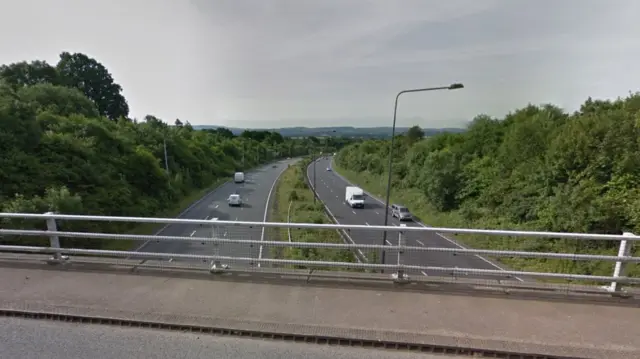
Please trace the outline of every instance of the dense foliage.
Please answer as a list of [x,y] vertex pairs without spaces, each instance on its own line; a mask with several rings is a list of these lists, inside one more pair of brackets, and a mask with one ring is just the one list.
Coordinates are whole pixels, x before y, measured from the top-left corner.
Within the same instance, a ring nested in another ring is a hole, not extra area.
[[[426,222],[438,225],[453,225],[469,227],[527,229],[566,232],[582,232],[619,234],[624,231],[640,232],[640,96],[636,94],[614,101],[587,100],[576,113],[568,114],[551,105],[526,107],[509,114],[501,120],[482,115],[475,118],[464,133],[442,134],[422,139],[420,132],[415,130],[399,137],[394,146],[392,198],[410,201]],[[365,179],[375,187],[387,173],[389,141],[371,140],[349,146],[340,152],[337,159],[339,168]],[[509,243],[511,249],[561,250],[615,253],[618,243],[610,241],[576,241],[540,239],[529,239]],[[588,263],[581,263],[581,272],[596,272]],[[493,247],[507,247],[498,238],[492,237]],[[601,265],[610,273],[611,263]]]
[[[306,139],[296,140],[283,138],[280,134],[263,131],[248,131],[239,137],[224,129],[195,131],[188,121],[175,120],[175,125],[171,126],[150,114],[140,121],[128,118],[128,105],[110,74],[99,62],[84,55],[63,53],[57,66],[51,66],[42,61],[24,62],[0,67],[0,200],[0,208],[6,212],[56,212],[135,216],[151,216],[173,206],[192,192],[208,188],[222,178],[230,178],[234,171],[247,168],[282,157],[306,154],[312,142]],[[63,227],[83,230],[90,229],[87,223],[63,223]],[[13,224],[42,228],[42,221]],[[114,229],[118,225],[106,223],[99,226]]]

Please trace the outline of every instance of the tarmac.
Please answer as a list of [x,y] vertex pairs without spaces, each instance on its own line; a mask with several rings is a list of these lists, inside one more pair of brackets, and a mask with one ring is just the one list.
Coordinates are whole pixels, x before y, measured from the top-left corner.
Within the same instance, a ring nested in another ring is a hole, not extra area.
[[229,279],[209,274],[176,276],[140,271],[109,270],[105,269],[69,270],[45,264],[36,264],[31,267],[18,268],[7,266],[0,267],[0,310],[26,311],[117,318],[179,324],[211,326],[235,329],[392,341],[521,353],[582,358],[640,358],[640,311],[636,302],[624,305],[614,302],[581,302],[575,297],[564,301],[487,296],[483,295],[405,290],[397,287],[389,288],[341,283],[334,285],[313,285],[302,282],[296,283],[253,281],[251,275]]

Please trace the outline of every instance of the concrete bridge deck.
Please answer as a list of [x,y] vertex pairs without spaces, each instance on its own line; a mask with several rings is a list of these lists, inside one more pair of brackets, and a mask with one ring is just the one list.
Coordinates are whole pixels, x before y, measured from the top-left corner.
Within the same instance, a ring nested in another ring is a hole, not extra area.
[[25,265],[0,261],[0,310],[29,311],[220,327],[234,329],[379,340],[557,356],[585,358],[640,358],[640,310],[636,301],[632,300],[623,305],[614,301],[577,303],[577,299],[557,300],[516,298],[469,293],[452,293],[405,290],[391,284],[373,286],[340,283],[308,284],[304,282],[280,283],[254,279],[250,276],[221,277],[204,274],[169,275],[168,271],[118,269],[97,264],[81,268],[65,269],[40,263]]

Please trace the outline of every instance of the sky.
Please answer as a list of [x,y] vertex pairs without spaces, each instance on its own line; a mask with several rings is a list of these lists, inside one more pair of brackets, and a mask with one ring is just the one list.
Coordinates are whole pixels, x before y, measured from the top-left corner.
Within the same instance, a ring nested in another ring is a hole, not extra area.
[[252,128],[268,128],[298,126],[391,126],[395,96],[400,90],[464,83],[464,90],[413,93],[400,96],[397,126],[462,127],[478,113],[499,117],[529,103],[537,104],[552,103],[572,112],[588,97],[613,99],[640,90],[640,70],[634,70],[640,58],[640,0],[631,0],[295,0],[0,0],[0,8],[6,11],[0,24],[0,64],[39,59],[55,64],[61,51],[83,52],[104,64],[123,88],[131,110],[130,117],[142,118],[149,113],[172,123],[177,117],[192,124]]

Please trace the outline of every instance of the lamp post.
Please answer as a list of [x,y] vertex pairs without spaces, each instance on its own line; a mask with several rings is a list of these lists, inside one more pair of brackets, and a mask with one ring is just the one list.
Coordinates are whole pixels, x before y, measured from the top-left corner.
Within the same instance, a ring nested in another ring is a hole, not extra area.
[[[464,88],[463,83],[454,83],[448,86],[444,86],[427,88],[412,89],[400,91],[397,95],[395,99],[392,130],[392,134],[390,143],[389,156],[387,189],[386,193],[384,226],[388,226],[389,206],[391,185],[392,173],[392,162],[393,158],[394,142],[398,103],[399,96],[405,93],[421,92],[445,90],[455,90]],[[383,234],[382,246],[386,245],[387,237],[387,231],[385,230]],[[385,264],[385,252],[383,249],[381,257],[381,264]]]

